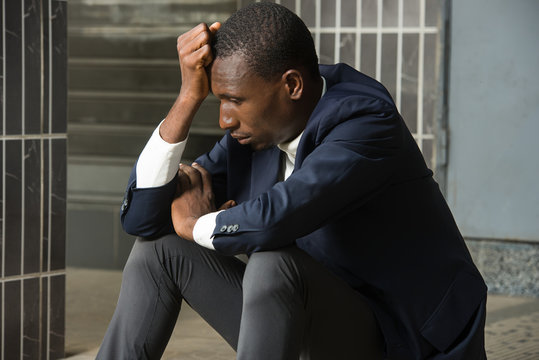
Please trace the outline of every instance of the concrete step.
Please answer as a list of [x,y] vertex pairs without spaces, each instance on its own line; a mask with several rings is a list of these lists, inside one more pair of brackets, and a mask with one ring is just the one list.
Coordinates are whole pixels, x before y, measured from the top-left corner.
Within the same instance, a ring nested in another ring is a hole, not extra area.
[[178,93],[181,85],[181,77],[177,59],[167,60],[161,59],[157,60],[151,59],[127,60],[122,58],[114,59],[70,58],[68,74],[69,82],[69,90],[103,91],[140,91],[167,92]]
[[[68,118],[70,124],[110,124],[131,126],[144,125],[154,127],[166,116],[177,96],[177,92],[162,92],[126,91],[70,90],[68,94]],[[211,94],[200,107],[193,122],[193,127],[210,129],[220,133],[218,121],[219,117],[219,102]]]
[[[79,360],[94,359],[115,307],[121,280],[121,272],[78,268],[67,268],[66,307],[66,355],[71,360]],[[490,294],[487,303],[487,323],[485,329],[487,355],[489,360],[535,360],[539,358],[539,299],[531,297],[517,297]],[[183,306],[181,315],[162,359],[235,359],[235,353],[213,329],[192,310],[188,306]]]
[[165,117],[173,103],[176,94],[168,94],[160,99],[152,98],[141,96],[122,96],[118,93],[105,93],[96,91],[92,92],[82,91],[70,91],[69,95],[68,118],[70,124],[116,124],[130,126],[139,126],[143,125],[148,126],[156,125]]
[[[66,302],[66,358],[73,360],[81,360],[94,359],[115,307],[119,291],[121,276],[121,271],[97,270],[69,267],[67,271]],[[187,360],[205,359],[222,360],[231,360],[235,358],[235,353],[229,345],[221,338],[219,334],[200,318],[200,316],[184,303],[179,318],[178,323],[162,358],[164,360],[180,359]]]
[[[236,9],[237,1],[211,0],[158,0],[150,2],[143,0],[71,0],[69,11],[69,86],[68,98],[69,156],[119,157],[129,159],[136,159],[156,125],[165,117],[177,96],[181,85],[181,80],[176,51],[176,37],[201,21],[225,20]],[[218,101],[211,95],[201,107],[195,118],[185,156],[189,161],[209,149],[223,134],[218,125]]]
[[[123,127],[99,125],[80,125],[68,124],[68,156],[85,156],[122,157],[136,159],[144,147],[155,127]],[[189,136],[187,146],[184,152],[184,159],[188,159],[192,160],[211,149],[218,140],[222,137],[222,133],[212,132],[201,129],[197,133],[196,129],[192,129]]]
[[128,34],[80,33],[70,27],[68,40],[69,58],[91,58],[100,59],[115,58],[138,59],[177,59],[176,40],[183,30],[188,29],[188,26],[178,27],[178,30],[171,29],[171,31],[165,34],[156,31],[145,34],[139,34],[135,32]]
[[151,1],[141,0],[70,0],[69,7],[72,31],[84,33],[95,29],[104,33],[110,32],[110,28],[148,28],[149,30],[166,26],[172,27],[181,24],[185,26],[193,26],[201,22],[224,21],[236,8],[237,0],[155,0]]

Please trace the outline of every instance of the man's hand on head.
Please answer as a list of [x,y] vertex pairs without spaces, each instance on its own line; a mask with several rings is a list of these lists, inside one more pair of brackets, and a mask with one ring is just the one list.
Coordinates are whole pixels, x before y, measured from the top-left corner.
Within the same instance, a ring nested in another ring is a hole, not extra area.
[[[171,215],[174,228],[176,233],[181,237],[187,240],[193,240],[193,229],[199,217],[215,211],[214,196],[212,189],[210,173],[200,165],[195,163],[191,166],[181,164],[177,177],[177,181],[178,179],[176,196],[171,205]],[[236,205],[233,200],[229,200],[222,205],[219,210],[225,210]]]
[[210,26],[206,24],[202,23],[177,38],[177,49],[180,65],[182,81],[180,96],[185,98],[194,102],[200,102],[204,100],[209,93],[210,87],[207,72],[207,68],[213,60],[213,56],[211,48],[211,40],[221,25],[218,21]]
[[206,24],[202,23],[178,37],[176,45],[179,59],[182,83],[179,95],[160,128],[160,135],[162,139],[169,143],[176,143],[186,139],[193,119],[203,100],[208,96],[210,89],[210,85],[207,70],[213,60],[213,56],[211,48],[211,40],[220,27],[221,23],[217,22],[209,26]]

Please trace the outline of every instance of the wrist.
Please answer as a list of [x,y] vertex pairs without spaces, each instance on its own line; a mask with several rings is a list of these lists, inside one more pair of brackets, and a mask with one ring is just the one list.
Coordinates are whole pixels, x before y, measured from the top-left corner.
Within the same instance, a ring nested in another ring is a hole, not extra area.
[[180,90],[180,92],[178,96],[177,101],[182,108],[189,109],[198,109],[207,96],[208,94],[201,93],[200,91],[194,91],[187,87],[183,86]]
[[179,224],[174,223],[174,228],[177,235],[186,240],[193,241],[194,241],[193,232],[194,227],[198,219],[199,218],[191,217],[186,217],[188,218],[184,218]]
[[183,141],[187,138],[192,121],[202,102],[198,101],[193,98],[179,96],[172,107],[167,116],[160,127],[160,135],[163,140],[169,143],[176,143]]

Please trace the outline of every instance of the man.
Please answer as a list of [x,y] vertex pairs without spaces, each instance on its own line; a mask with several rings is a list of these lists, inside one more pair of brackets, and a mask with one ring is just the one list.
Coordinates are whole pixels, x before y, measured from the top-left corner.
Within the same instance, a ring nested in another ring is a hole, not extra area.
[[[222,26],[201,24],[177,39],[183,86],[176,102],[150,139],[131,174],[122,210],[122,223],[127,232],[139,236],[126,265],[119,302],[97,358],[106,359],[159,358],[167,343],[184,299],[237,350],[238,359],[484,359],[484,331],[486,287],[469,254],[440,191],[386,89],[376,81],[342,64],[319,67],[311,35],[299,18],[282,6],[261,2],[238,11]],[[219,124],[227,133],[211,152],[198,158],[192,166],[178,166],[192,119],[210,90],[221,101]],[[231,255],[250,254],[247,265]]]

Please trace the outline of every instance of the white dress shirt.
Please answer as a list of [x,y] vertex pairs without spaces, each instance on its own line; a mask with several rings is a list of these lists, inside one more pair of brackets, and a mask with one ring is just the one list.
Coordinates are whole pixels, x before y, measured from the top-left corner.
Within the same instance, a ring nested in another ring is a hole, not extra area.
[[[136,188],[148,188],[162,186],[168,183],[176,176],[186,143],[187,139],[178,143],[170,144],[163,140],[159,134],[161,122],[153,133],[139,157],[136,167],[137,178],[136,179]],[[226,210],[221,210],[201,216],[195,224],[193,231],[194,240],[199,244],[210,249],[214,249],[213,242],[213,231],[216,225],[216,218],[219,213]],[[292,173],[294,168],[296,152],[303,133],[303,132],[290,142],[277,145],[280,150],[286,155],[282,157],[281,171],[283,180],[286,180]],[[323,86],[321,97],[326,93],[326,81],[322,76]]]

